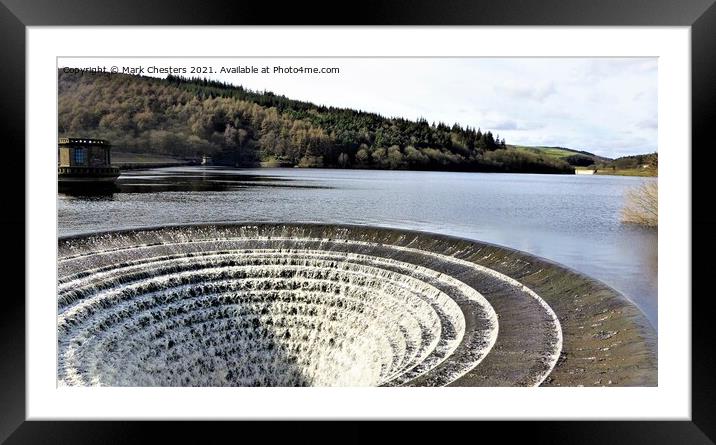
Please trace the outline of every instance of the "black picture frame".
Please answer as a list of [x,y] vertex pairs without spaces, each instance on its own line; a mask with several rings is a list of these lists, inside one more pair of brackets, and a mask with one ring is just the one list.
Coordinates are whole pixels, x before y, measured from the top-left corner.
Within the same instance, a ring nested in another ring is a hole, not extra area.
[[[248,440],[250,433],[265,434],[266,441],[280,439],[340,442],[367,442],[378,438],[406,441],[455,440],[466,437],[498,438],[509,443],[517,439],[555,443],[714,443],[716,439],[716,359],[711,350],[715,343],[706,282],[714,262],[707,259],[716,246],[716,220],[708,205],[692,205],[692,251],[693,296],[692,303],[692,421],[501,422],[446,424],[421,423],[378,425],[389,432],[378,433],[361,422],[313,422],[299,426],[289,422],[275,425],[223,422],[145,422],[105,421],[99,422],[25,421],[25,290],[23,277],[30,264],[25,264],[25,238],[33,236],[26,230],[24,193],[19,193],[20,184],[25,185],[25,121],[33,116],[25,116],[25,32],[27,26],[184,25],[458,25],[571,26],[691,26],[692,47],[692,148],[692,182],[693,203],[711,202],[708,170],[713,164],[715,147],[707,138],[716,118],[716,9],[713,0],[571,0],[433,1],[427,0],[367,1],[345,4],[338,2],[203,1],[77,0],[0,0],[0,75],[2,139],[7,168],[3,170],[7,190],[3,195],[0,222],[4,234],[3,245],[8,259],[3,268],[2,311],[0,315],[0,440],[9,443],[127,443],[149,438],[149,432],[160,434],[163,443],[177,440],[211,444],[225,437]],[[661,305],[668,298],[690,298],[690,295],[662,295]]]

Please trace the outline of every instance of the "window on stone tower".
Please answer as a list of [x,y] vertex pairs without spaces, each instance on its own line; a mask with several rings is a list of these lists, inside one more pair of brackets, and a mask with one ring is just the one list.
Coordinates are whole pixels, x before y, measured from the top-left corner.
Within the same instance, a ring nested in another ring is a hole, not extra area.
[[86,152],[85,148],[75,148],[73,153],[74,157],[74,164],[77,165],[84,165],[86,162]]

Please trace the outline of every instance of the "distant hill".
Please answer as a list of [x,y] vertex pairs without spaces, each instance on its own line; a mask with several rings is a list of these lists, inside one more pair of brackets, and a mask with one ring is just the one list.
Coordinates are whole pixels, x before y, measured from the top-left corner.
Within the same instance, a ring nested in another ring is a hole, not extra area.
[[520,150],[543,154],[556,159],[562,160],[575,167],[585,167],[601,163],[608,163],[612,161],[610,158],[599,156],[589,152],[562,147],[536,146],[525,146],[511,145],[510,147]]
[[211,156],[215,163],[234,166],[278,165],[312,167],[554,173],[573,173],[573,165],[549,151],[513,148],[497,135],[480,128],[387,117],[359,110],[323,106],[295,100],[268,92],[258,92],[214,81],[169,77],[165,79],[119,74],[66,73],[58,69],[58,127],[60,137],[93,137],[107,139],[121,152],[180,157]]
[[601,162],[594,165],[597,174],[606,174],[628,176],[658,176],[658,154],[656,153],[640,154],[620,157],[608,162]]

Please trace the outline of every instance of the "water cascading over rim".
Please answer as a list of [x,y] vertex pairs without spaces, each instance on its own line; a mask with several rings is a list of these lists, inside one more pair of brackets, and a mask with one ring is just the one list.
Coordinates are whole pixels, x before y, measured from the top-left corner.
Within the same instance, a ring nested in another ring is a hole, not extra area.
[[[545,269],[543,260],[494,246],[426,233],[352,226],[261,224],[186,226],[112,232],[60,239],[59,245],[58,286],[58,378],[60,385],[145,386],[437,386],[445,385],[526,386],[563,383],[591,378],[601,372],[562,372],[559,365],[566,358],[564,325],[542,293],[527,285],[525,277],[539,278]],[[635,378],[649,383],[650,376],[641,372],[632,377],[619,368],[609,373],[613,384],[630,384]],[[592,282],[559,267],[571,277],[570,291]],[[623,345],[649,344],[644,335],[635,340],[632,334]],[[614,296],[621,314],[630,307]],[[634,334],[642,334],[643,326],[630,322]],[[510,268],[531,274],[517,277]],[[595,295],[607,288],[592,286]],[[652,359],[646,354],[641,368]]]

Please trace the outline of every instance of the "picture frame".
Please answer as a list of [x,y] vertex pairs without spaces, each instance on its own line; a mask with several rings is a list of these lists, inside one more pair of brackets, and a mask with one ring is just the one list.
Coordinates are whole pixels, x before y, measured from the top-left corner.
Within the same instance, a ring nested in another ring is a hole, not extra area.
[[[716,9],[713,0],[693,0],[686,2],[661,0],[645,3],[634,0],[618,2],[563,1],[521,2],[517,0],[498,2],[474,2],[460,1],[438,4],[423,0],[417,2],[361,3],[352,14],[341,13],[329,4],[317,1],[312,7],[329,13],[316,17],[305,4],[288,5],[284,10],[268,4],[244,4],[215,2],[211,8],[204,2],[188,1],[175,5],[167,1],[154,2],[150,5],[132,1],[116,4],[76,0],[55,4],[34,1],[2,0],[0,11],[0,39],[4,42],[2,67],[3,130],[6,147],[14,160],[8,183],[25,184],[25,120],[33,117],[25,115],[25,27],[30,26],[190,25],[199,26],[225,25],[310,24],[322,25],[549,26],[690,26],[692,39],[692,146],[705,146],[709,127],[714,120],[716,56]],[[716,246],[711,230],[716,224],[707,206],[692,206],[692,234],[700,243],[692,245],[692,274],[695,294],[702,297],[692,300],[692,421],[666,422],[643,421],[619,422],[522,422],[514,428],[501,422],[463,423],[457,425],[389,424],[390,435],[403,440],[438,438],[449,428],[458,426],[468,434],[473,431],[497,433],[503,440],[520,439],[569,443],[713,443],[716,439],[716,385],[714,381],[714,359],[710,351],[714,337],[708,318],[711,313],[704,281],[710,264],[705,253]],[[3,360],[0,366],[1,395],[0,439],[12,443],[61,442],[128,442],[145,435],[148,430],[161,433],[165,440],[217,440],[224,434],[234,434],[236,426],[227,422],[215,423],[79,422],[25,421],[25,319],[24,282],[15,278],[14,283],[19,289],[6,293],[0,341]],[[332,433],[365,441],[371,440],[373,435],[364,423],[315,423],[299,427],[285,423],[270,429],[295,437],[295,430],[307,438],[321,437],[330,440]],[[25,230],[25,196],[15,192],[6,195],[2,223],[7,233],[24,232],[26,237],[33,236]],[[713,152],[703,148],[692,168],[692,190],[695,202],[707,202],[709,188],[707,171]],[[31,265],[21,261],[12,261],[6,266],[5,277],[19,277]],[[19,236],[8,236],[5,249],[17,256],[25,247]],[[267,428],[253,424],[239,428]]]

